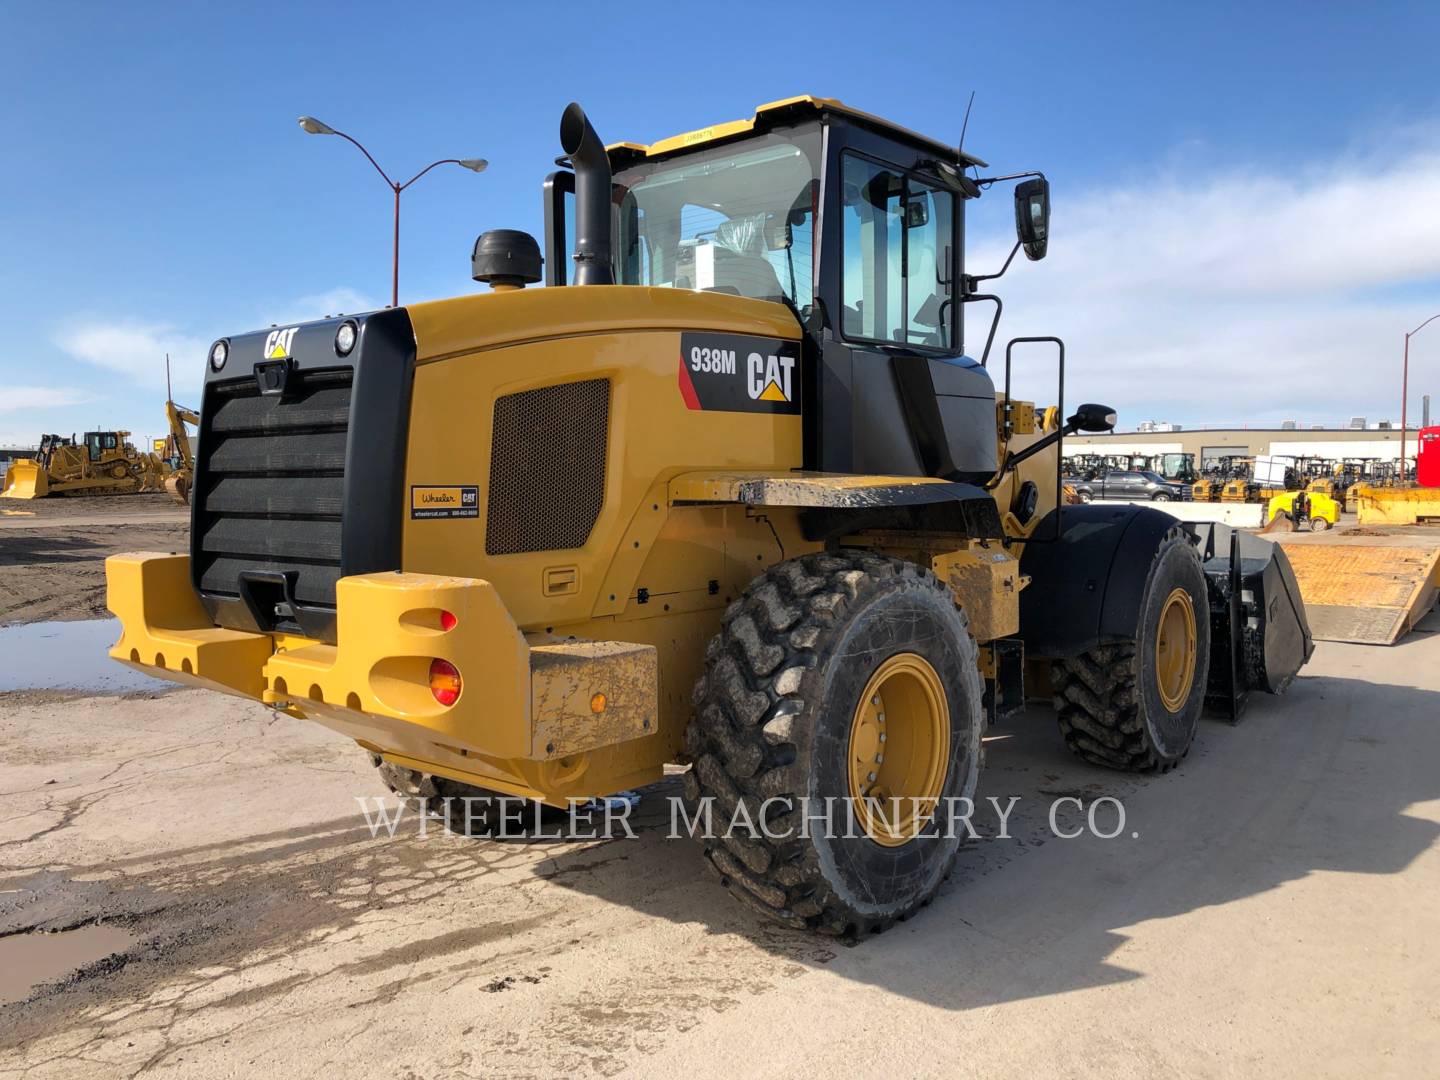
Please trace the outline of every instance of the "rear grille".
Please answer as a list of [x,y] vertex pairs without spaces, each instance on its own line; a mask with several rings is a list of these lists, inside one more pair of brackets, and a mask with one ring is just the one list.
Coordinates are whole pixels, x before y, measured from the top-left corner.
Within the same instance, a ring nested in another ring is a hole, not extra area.
[[260,395],[255,378],[212,384],[197,472],[203,489],[196,491],[193,550],[197,563],[197,581],[203,591],[220,596],[239,596],[241,572],[295,572],[294,599],[301,603],[334,607],[336,581],[341,575],[341,538],[346,442],[349,424],[353,373],[349,368],[298,372],[285,397]]
[[495,403],[492,442],[492,458],[487,498],[486,553],[496,555],[578,548],[585,544],[603,506],[608,442],[610,383],[604,378],[535,389],[501,397]]

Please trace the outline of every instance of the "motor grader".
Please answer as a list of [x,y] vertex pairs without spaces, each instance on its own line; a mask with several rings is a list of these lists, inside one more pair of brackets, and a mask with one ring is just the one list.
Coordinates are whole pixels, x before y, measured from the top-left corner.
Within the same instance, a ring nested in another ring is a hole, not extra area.
[[138,451],[128,440],[129,431],[94,431],[85,433],[83,440],[51,434],[43,435],[35,458],[18,459],[11,463],[0,497],[23,499],[38,498],[54,494],[69,495],[93,495],[126,494],[159,490],[164,480],[165,470],[158,457],[151,453]]
[[[827,99],[802,96],[762,106],[752,117],[653,142],[603,145],[578,104],[561,118],[562,167],[544,182],[546,288],[539,243],[515,230],[484,233],[472,252],[472,275],[493,291],[221,338],[209,351],[200,416],[190,553],[114,555],[107,563],[109,605],[124,627],[110,656],[152,675],[240,695],[341,731],[374,757],[386,782],[438,810],[447,798],[502,793],[558,807],[659,782],[666,763],[689,763],[683,782],[687,821],[713,810],[715,829],[696,829],[706,860],[738,899],[793,927],[861,937],[908,915],[935,894],[964,836],[943,819],[976,790],[983,732],[1037,693],[1053,697],[1064,742],[1089,763],[1164,772],[1187,756],[1207,697],[1233,717],[1249,690],[1281,691],[1311,653],[1303,606],[1282,551],[1216,525],[1193,532],[1160,510],[1126,505],[1061,505],[1060,450],[1065,434],[1112,429],[1115,413],[1100,405],[1064,406],[1064,345],[1056,338],[1017,338],[991,355],[999,304],[962,260],[965,207],[999,182],[1015,185],[1016,251],[1041,259],[1049,236],[1049,184],[1038,172],[992,177],[971,153]],[[1009,393],[1017,354],[1044,348],[1060,360],[1055,406],[1040,408]],[[965,354],[966,313],[994,311],[980,357]],[[838,804],[857,828],[800,824],[820,804]]]

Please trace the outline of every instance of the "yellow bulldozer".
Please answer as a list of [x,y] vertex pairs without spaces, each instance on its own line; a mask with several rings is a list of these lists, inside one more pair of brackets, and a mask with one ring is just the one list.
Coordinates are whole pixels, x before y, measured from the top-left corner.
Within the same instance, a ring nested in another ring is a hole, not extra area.
[[158,456],[137,450],[128,440],[129,431],[91,431],[81,439],[50,434],[43,435],[35,458],[14,460],[9,467],[0,497],[26,499],[57,495],[106,495],[158,491],[164,482],[165,468]]
[[[354,738],[394,792],[477,829],[495,821],[501,796],[563,808],[659,782],[668,763],[686,764],[680,808],[709,865],[737,899],[791,927],[860,938],[913,913],[939,889],[965,836],[955,817],[975,795],[985,731],[1038,695],[1055,706],[1062,743],[1089,763],[1163,773],[1187,757],[1205,704],[1236,718],[1249,691],[1283,691],[1313,648],[1298,590],[1281,549],[1223,526],[1187,526],[1152,506],[1064,503],[1059,461],[1066,435],[1112,429],[1116,414],[1100,404],[1064,408],[1064,344],[1057,338],[1019,338],[973,359],[963,349],[964,313],[993,298],[963,262],[964,210],[991,187],[1014,182],[1015,249],[1034,261],[1046,255],[1050,184],[1037,172],[992,177],[971,153],[828,99],[801,96],[763,106],[753,116],[650,143],[603,144],[578,104],[561,118],[562,167],[546,179],[543,245],[513,229],[483,233],[472,251],[472,275],[492,291],[218,338],[206,358],[189,553],[116,555],[107,562],[108,602],[123,628],[110,656],[154,676],[250,698]],[[1041,408],[1008,394],[1016,354],[1044,349],[1059,356],[1058,405]]]

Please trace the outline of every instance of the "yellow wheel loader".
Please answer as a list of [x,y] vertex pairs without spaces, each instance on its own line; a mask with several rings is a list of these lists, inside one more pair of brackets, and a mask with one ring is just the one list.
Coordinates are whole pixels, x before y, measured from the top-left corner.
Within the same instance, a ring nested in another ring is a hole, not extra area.
[[[652,143],[603,145],[578,104],[565,109],[560,132],[564,167],[544,182],[546,284],[540,289],[541,244],[510,229],[482,234],[472,253],[473,276],[494,291],[218,339],[207,356],[187,555],[118,555],[107,561],[108,603],[124,628],[110,656],[153,675],[254,699],[353,737],[392,787],[438,811],[453,797],[517,796],[557,807],[658,782],[667,763],[687,763],[683,807],[708,864],[737,899],[794,928],[861,937],[910,914],[934,895],[962,843],[952,815],[975,793],[985,727],[1024,706],[1028,686],[1052,693],[1064,742],[1086,761],[1124,769],[1168,771],[1188,754],[1205,701],[1236,718],[1249,690],[1282,691],[1313,648],[1294,579],[1279,548],[1215,525],[1192,528],[1149,506],[1063,504],[1059,454],[1065,435],[1113,427],[1108,407],[1063,407],[1064,346],[1057,338],[1020,339],[971,359],[963,348],[966,312],[995,299],[963,262],[963,211],[991,185],[1015,180],[1016,252],[1045,255],[1050,188],[1039,173],[986,177],[978,157],[830,100],[801,96],[761,107],[754,116]],[[1058,405],[1041,410],[1008,394],[1016,354],[1044,348],[1059,354]]]
[[126,439],[130,432],[120,431],[87,432],[82,440],[50,434],[43,435],[36,458],[12,461],[1,497],[27,499],[55,494],[72,495],[126,494],[159,490],[164,480],[164,467],[156,455],[139,451]]
[[1307,491],[1288,491],[1271,497],[1268,504],[1266,527],[1261,531],[1268,532],[1306,530],[1318,532],[1327,530],[1339,523],[1340,507],[1336,500],[1323,493]]

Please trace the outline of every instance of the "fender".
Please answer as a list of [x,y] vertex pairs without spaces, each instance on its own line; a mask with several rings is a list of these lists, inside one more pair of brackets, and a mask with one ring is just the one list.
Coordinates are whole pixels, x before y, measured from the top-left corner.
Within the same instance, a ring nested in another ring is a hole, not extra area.
[[[1122,504],[1080,504],[1061,507],[1063,534],[1056,543],[1027,542],[1020,563],[1021,573],[1032,579],[1020,596],[1021,633],[1027,656],[1055,658],[1073,657],[1095,646],[1134,638],[1148,573],[1154,553],[1167,534],[1181,523],[1175,517],[1151,507]],[[1051,535],[1055,524],[1042,522],[1035,531],[1037,536]]]
[[974,484],[929,477],[873,476],[803,472],[776,473],[697,472],[678,475],[670,483],[669,498],[673,506],[731,502],[754,507],[785,507],[799,509],[803,535],[809,540],[826,540],[866,529],[916,530],[949,533],[964,538],[998,540],[1006,537],[997,507],[989,492]]

